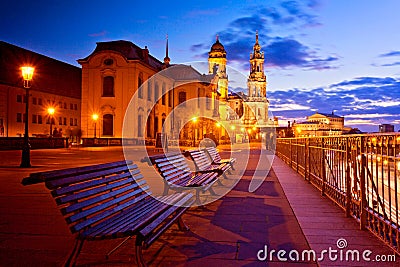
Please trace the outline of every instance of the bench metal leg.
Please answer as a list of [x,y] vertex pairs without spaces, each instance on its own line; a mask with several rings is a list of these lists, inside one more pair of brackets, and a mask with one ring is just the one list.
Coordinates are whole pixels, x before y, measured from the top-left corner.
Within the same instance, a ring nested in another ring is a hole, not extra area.
[[143,253],[143,248],[141,242],[136,242],[135,252],[136,254],[136,260],[139,267],[147,267],[147,265],[145,261],[144,262]]
[[211,195],[216,196],[219,194],[216,194],[214,190],[213,190],[211,186],[208,190],[210,191]]
[[83,246],[84,240],[76,239],[74,246],[70,254],[69,255],[68,259],[66,261],[63,266],[67,267],[71,266],[75,266],[76,260]]
[[188,231],[190,230],[188,226],[186,225],[181,217],[179,217],[179,219],[177,221],[178,226],[179,230],[184,231]]
[[218,185],[223,186],[222,181],[221,183],[220,179],[217,179],[217,181]]

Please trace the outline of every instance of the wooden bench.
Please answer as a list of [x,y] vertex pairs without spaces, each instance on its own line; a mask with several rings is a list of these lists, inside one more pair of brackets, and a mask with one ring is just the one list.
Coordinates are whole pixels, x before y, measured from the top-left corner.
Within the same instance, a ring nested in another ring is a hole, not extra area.
[[180,217],[194,202],[193,195],[187,192],[157,197],[153,196],[146,182],[137,165],[130,161],[120,161],[118,162],[32,174],[23,180],[23,184],[32,184],[40,182],[44,182],[54,198],[71,231],[77,238],[73,249],[65,263],[66,267],[74,264],[85,241],[121,238],[125,238],[121,244],[107,254],[108,256],[131,237],[136,236],[136,258],[139,266],[146,266],[142,250],[147,248],[166,230],[174,223],[178,223],[180,230],[188,230]]
[[220,164],[227,163],[231,166],[232,170],[235,170],[233,165],[236,161],[236,158],[222,159],[216,147],[206,147],[204,150],[209,156],[213,164]]
[[201,204],[200,197],[200,192],[204,192],[209,191],[212,195],[216,195],[212,188],[213,184],[218,181],[218,177],[222,174],[222,170],[200,171],[192,172],[184,156],[180,153],[171,153],[169,154],[161,154],[148,157],[142,160],[147,162],[151,165],[155,166],[158,171],[163,178],[164,184],[164,195],[168,193],[169,189],[179,192],[196,189],[196,203],[200,205]]
[[229,171],[231,169],[231,165],[228,163],[222,163],[216,164],[212,162],[204,151],[200,150],[186,150],[184,154],[192,159],[195,165],[197,171],[208,171],[219,170],[222,172],[222,176],[227,179],[225,172]]

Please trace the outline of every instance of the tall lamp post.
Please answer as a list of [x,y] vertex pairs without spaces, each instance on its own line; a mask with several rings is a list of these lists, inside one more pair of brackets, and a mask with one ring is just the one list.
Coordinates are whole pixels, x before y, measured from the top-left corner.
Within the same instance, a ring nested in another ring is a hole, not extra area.
[[195,147],[196,141],[196,132],[195,125],[198,120],[198,118],[197,117],[193,117],[191,120],[192,122],[192,126],[193,132],[192,130],[193,134],[193,147]]
[[25,123],[25,127],[24,142],[22,150],[22,155],[20,167],[24,168],[28,168],[31,167],[30,158],[30,153],[29,132],[28,128],[29,126],[28,122],[29,118],[28,114],[29,108],[29,89],[31,86],[31,82],[33,77],[34,69],[33,67],[26,66],[22,66],[24,67],[21,67],[22,76],[24,81],[24,87],[26,90],[26,96]]
[[94,114],[93,113],[92,118],[94,122],[94,138],[96,138],[97,128],[96,130],[96,125],[98,118],[98,114]]
[[47,110],[48,114],[49,114],[50,126],[50,137],[53,137],[52,130],[53,116],[55,112],[55,109],[53,107],[49,107]]

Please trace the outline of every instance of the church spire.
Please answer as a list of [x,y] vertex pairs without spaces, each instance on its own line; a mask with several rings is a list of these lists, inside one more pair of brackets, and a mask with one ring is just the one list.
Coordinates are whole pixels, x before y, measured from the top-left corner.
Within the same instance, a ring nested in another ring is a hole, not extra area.
[[166,56],[164,58],[164,64],[165,66],[169,66],[170,60],[169,56],[168,55],[169,50],[168,45],[168,33],[166,36]]

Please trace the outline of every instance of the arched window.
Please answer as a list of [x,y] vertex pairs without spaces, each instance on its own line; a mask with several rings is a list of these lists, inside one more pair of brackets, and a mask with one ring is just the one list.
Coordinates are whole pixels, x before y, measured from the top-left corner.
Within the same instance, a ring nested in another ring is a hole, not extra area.
[[155,83],[154,100],[156,102],[158,102],[159,94],[159,87],[158,82]]
[[113,115],[109,114],[105,114],[104,116],[103,114],[103,135],[106,136],[112,136],[113,134]]
[[141,87],[143,83],[143,75],[140,71],[138,78],[138,96],[139,98],[143,98],[143,88]]
[[181,105],[185,106],[186,96],[186,92],[182,91],[180,93],[179,91],[178,97],[179,103],[177,104],[183,104]]
[[103,91],[102,96],[105,97],[114,97],[114,77],[112,76],[105,76],[103,79]]
[[152,85],[151,81],[148,81],[148,85],[147,96],[147,100],[151,101],[152,99]]
[[165,105],[166,103],[166,94],[165,96],[166,92],[166,86],[164,82],[162,85],[162,105]]

